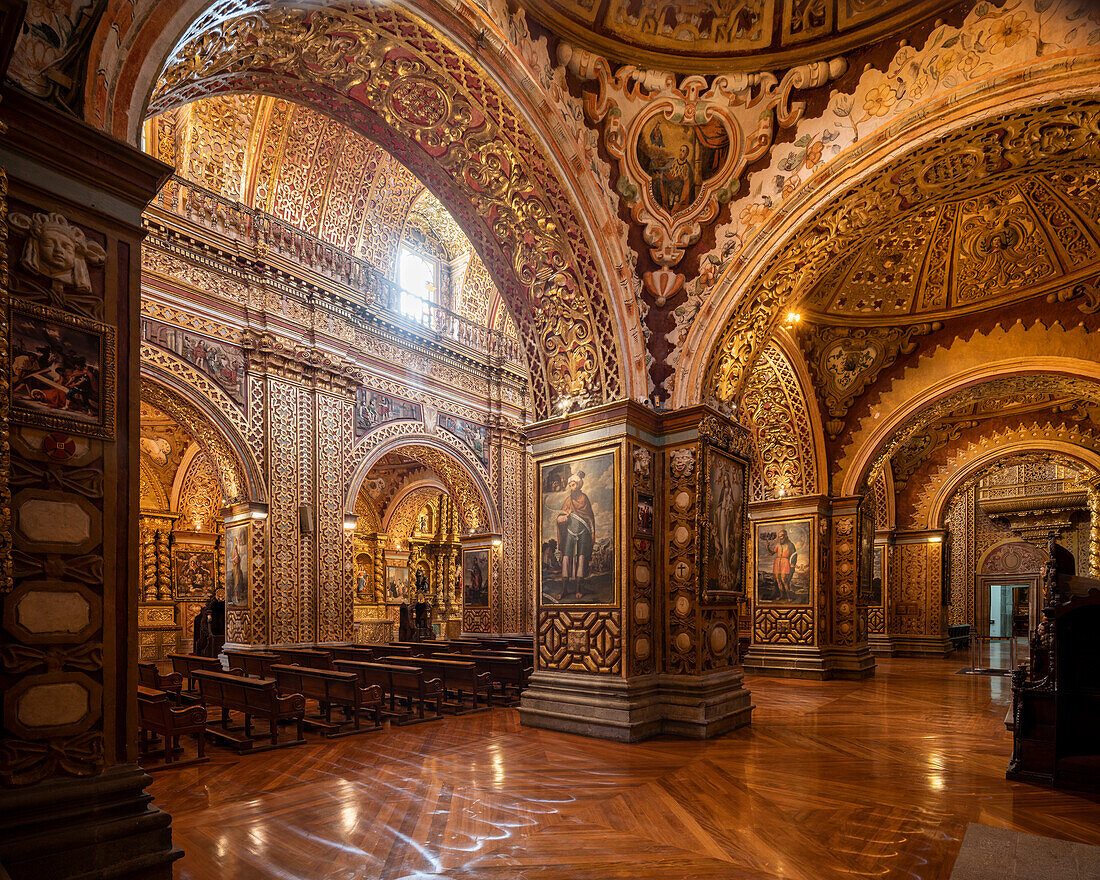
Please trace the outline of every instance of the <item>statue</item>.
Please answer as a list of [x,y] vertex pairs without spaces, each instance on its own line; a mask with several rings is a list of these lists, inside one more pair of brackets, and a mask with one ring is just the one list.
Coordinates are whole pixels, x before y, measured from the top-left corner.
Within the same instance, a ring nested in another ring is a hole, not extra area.
[[27,269],[61,284],[72,284],[79,292],[90,293],[92,288],[87,265],[99,266],[105,261],[106,251],[97,243],[87,241],[83,231],[71,225],[63,215],[56,213],[27,215],[13,212],[9,221],[12,227],[28,234],[21,260],[22,265]]

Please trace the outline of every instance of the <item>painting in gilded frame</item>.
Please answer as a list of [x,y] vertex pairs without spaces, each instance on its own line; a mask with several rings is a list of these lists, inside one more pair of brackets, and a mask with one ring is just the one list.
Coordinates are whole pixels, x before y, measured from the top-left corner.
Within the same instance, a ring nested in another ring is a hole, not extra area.
[[874,506],[869,497],[859,508],[857,516],[858,529],[857,570],[859,574],[859,600],[870,604],[873,592],[874,546],[875,527]]
[[489,608],[490,576],[490,551],[486,549],[464,549],[462,553],[463,605],[467,608]]
[[10,368],[11,414],[14,421],[85,436],[113,439],[115,435],[116,338],[114,328],[79,316],[30,303],[22,303],[11,308],[10,335]]
[[176,598],[207,600],[214,591],[215,583],[216,557],[212,549],[185,549],[177,546],[173,553]]
[[617,601],[615,561],[618,487],[617,480],[616,450],[539,464],[540,591],[541,603],[548,605],[612,605]]
[[754,523],[754,548],[756,604],[761,605],[784,606],[798,606],[811,604],[814,571],[813,520],[809,518]]
[[704,505],[709,526],[705,543],[703,563],[703,593],[709,597],[722,595],[739,596],[744,594],[743,574],[746,467],[744,463],[715,449],[707,449],[703,478],[705,496]]
[[409,571],[407,567],[386,565],[386,587],[385,594],[387,603],[398,603],[410,600],[409,589]]
[[226,527],[225,544],[226,549],[225,564],[226,569],[225,576],[226,606],[233,608],[248,608],[249,599],[250,548],[249,544],[250,524],[244,523]]
[[883,586],[885,582],[885,545],[881,544],[874,545],[871,584],[871,589],[868,604],[872,606],[883,606]]

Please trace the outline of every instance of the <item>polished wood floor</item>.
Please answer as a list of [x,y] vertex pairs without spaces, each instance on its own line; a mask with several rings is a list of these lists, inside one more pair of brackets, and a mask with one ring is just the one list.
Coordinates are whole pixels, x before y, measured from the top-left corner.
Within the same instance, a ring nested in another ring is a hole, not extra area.
[[966,661],[881,660],[876,677],[867,683],[811,682],[755,677],[749,680],[756,709],[752,726],[709,743],[664,739],[628,746],[521,728],[516,710],[507,709],[241,757],[211,747],[211,763],[158,773],[150,791],[172,816],[174,840],[187,854],[177,865],[177,878],[387,878],[490,878],[494,880],[752,878],[944,878],[948,878],[968,822],[1100,845],[1100,799],[1005,782],[1004,771],[1011,743],[1002,723],[1008,703],[1007,678],[954,674]]

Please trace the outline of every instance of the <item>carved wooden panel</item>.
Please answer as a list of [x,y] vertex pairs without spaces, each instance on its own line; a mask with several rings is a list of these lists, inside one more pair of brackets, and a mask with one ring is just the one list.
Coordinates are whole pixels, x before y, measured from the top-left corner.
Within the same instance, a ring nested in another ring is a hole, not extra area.
[[786,608],[756,607],[755,612],[753,642],[766,644],[811,645],[814,641],[814,617],[813,610],[808,608]]
[[622,615],[619,609],[584,611],[556,610],[541,609],[539,614],[537,640],[540,668],[559,671],[596,673],[619,675],[622,671]]

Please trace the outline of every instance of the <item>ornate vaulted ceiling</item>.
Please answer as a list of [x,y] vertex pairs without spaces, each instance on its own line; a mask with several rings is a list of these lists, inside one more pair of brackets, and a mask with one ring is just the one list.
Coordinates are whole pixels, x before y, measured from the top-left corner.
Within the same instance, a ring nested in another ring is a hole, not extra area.
[[[151,153],[176,167],[181,175],[225,197],[274,216],[371,263],[387,277],[394,278],[398,244],[412,229],[419,238],[432,237],[444,261],[466,260],[462,277],[456,279],[456,310],[484,325],[498,306],[499,295],[485,267],[465,234],[435,196],[390,153],[328,116],[304,106],[267,96],[239,95],[206,98],[157,116],[146,125],[146,144]],[[504,332],[517,336],[513,321],[504,321]]]
[[[834,267],[812,287],[802,309],[821,322],[859,318],[888,324],[912,316],[931,319],[1007,304],[1066,284],[1067,277],[1082,277],[1100,268],[1100,171],[1088,168],[1020,176],[956,199],[950,189],[940,191],[940,198],[921,201],[905,210],[908,198],[903,199],[900,215],[865,238],[849,242],[834,256]],[[945,156],[942,166],[928,171],[936,175],[951,175],[951,162],[963,162],[966,158]]]
[[521,5],[551,30],[586,49],[625,62],[662,70],[705,73],[778,69],[821,59],[896,33],[951,6],[955,0],[737,0],[682,0],[660,3],[649,0],[525,0]]

